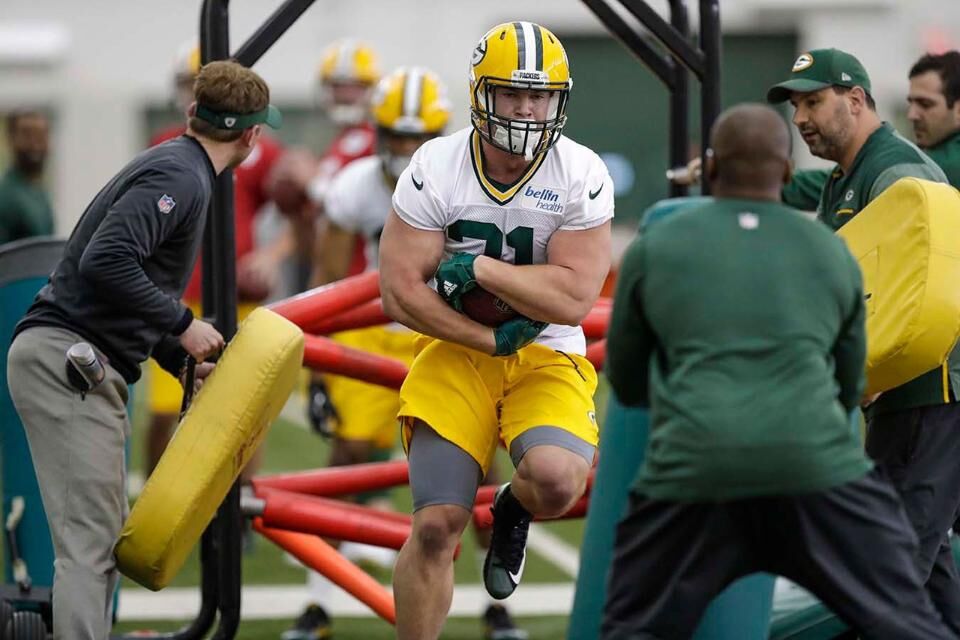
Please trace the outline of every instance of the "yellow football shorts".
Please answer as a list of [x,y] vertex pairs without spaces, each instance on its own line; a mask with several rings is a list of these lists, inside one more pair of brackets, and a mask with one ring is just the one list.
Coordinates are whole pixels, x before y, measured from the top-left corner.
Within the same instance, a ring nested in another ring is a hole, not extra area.
[[599,442],[593,397],[597,384],[597,375],[591,363],[582,356],[560,352],[539,344],[533,344],[508,357],[493,357],[453,343],[422,337],[417,342],[417,356],[400,392],[400,416],[404,449],[407,450],[415,419],[423,421],[441,436],[469,453],[486,473],[501,441],[509,449],[514,439],[534,427],[551,426],[564,430],[594,446]]
[[[330,399],[340,418],[335,431],[337,437],[347,440],[371,441],[379,449],[389,449],[395,446],[397,435],[397,414],[399,407],[399,396],[396,390],[342,376],[325,376]],[[333,334],[331,338],[340,344],[375,354],[392,358],[410,366],[414,357],[414,342],[418,334],[408,330],[385,327],[372,327]]]
[[[183,389],[179,381],[159,365],[156,361],[151,358],[149,364],[148,394],[150,411],[154,414],[169,415],[176,415],[180,412],[183,394]],[[241,303],[238,307],[238,321],[244,320],[258,305],[247,303]],[[199,304],[190,302],[189,306],[197,318],[201,317]]]

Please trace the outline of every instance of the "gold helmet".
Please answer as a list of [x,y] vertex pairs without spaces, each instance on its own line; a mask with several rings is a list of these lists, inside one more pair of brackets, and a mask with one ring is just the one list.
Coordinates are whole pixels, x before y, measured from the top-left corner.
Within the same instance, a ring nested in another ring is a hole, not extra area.
[[193,102],[193,83],[200,69],[201,63],[200,47],[193,41],[189,41],[182,44],[177,52],[173,65],[174,102],[178,110],[183,111]]
[[450,115],[450,107],[445,86],[433,72],[422,67],[401,67],[382,79],[377,86],[372,102],[372,114],[378,128],[400,135],[439,135],[448,123]]
[[377,55],[370,46],[352,39],[343,39],[333,43],[324,50],[318,72],[320,84],[319,95],[319,102],[334,122],[343,126],[360,124],[366,117],[370,92],[380,77]]
[[[500,24],[486,33],[473,51],[470,70],[471,110],[472,124],[482,138],[494,146],[510,153],[532,157],[549,149],[559,138],[566,121],[566,108],[572,83],[566,53],[558,38],[546,28],[534,23],[521,21]],[[496,100],[498,87],[546,92],[548,99],[547,115],[543,120],[520,119],[497,113]]]
[[396,153],[390,148],[389,137],[402,137],[416,139],[420,143],[443,132],[450,118],[450,107],[445,86],[433,72],[422,67],[401,67],[382,79],[377,86],[371,103],[372,115],[378,129],[378,153],[388,174],[396,179],[410,161],[409,149],[404,153]]

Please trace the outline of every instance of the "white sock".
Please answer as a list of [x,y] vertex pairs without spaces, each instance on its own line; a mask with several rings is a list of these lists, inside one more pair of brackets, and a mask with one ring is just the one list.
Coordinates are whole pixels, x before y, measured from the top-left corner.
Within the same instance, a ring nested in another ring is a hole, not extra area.
[[339,550],[344,557],[353,562],[366,561],[379,565],[386,569],[392,568],[396,562],[397,551],[387,548],[362,543],[350,542],[343,542],[340,546]]

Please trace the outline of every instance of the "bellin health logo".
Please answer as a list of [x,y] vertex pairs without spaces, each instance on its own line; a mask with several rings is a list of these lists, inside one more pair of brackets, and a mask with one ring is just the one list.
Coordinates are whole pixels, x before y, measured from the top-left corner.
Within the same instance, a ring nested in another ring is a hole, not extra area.
[[524,192],[524,198],[528,200],[529,206],[536,209],[553,213],[559,213],[563,211],[565,198],[561,199],[562,193],[548,188],[535,188],[531,186],[527,186]]

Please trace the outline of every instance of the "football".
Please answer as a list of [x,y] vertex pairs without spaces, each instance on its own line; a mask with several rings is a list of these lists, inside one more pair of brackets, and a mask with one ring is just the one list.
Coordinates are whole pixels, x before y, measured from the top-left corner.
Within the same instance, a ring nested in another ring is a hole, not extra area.
[[270,198],[276,205],[282,214],[289,216],[301,216],[309,201],[307,190],[310,183],[317,171],[317,161],[309,150],[302,148],[292,148],[284,153],[275,163],[267,180],[267,191]]
[[475,321],[490,327],[496,327],[518,315],[516,311],[501,299],[483,288],[475,287],[462,296],[461,300],[463,313]]
[[252,302],[259,303],[267,298],[271,290],[270,283],[261,276],[250,269],[244,268],[244,265],[238,265],[236,276],[237,291],[239,300],[245,302]]

